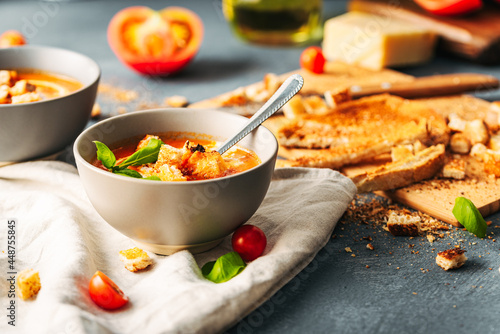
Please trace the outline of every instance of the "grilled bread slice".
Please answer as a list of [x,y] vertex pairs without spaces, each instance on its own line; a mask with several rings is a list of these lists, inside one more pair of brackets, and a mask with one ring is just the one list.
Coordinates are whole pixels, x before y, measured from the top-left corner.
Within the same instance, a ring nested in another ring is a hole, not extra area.
[[286,120],[277,118],[265,124],[275,133],[280,143],[280,155],[289,160],[279,161],[280,166],[294,166],[325,167],[337,169],[345,165],[352,164],[368,160],[385,153],[390,153],[393,146],[412,143],[420,141],[428,145],[440,143],[447,143],[449,139],[449,131],[444,118],[429,108],[420,103],[385,94],[381,94],[343,103],[326,114],[320,115],[309,114],[299,115],[293,120]]
[[356,184],[359,193],[393,189],[406,186],[432,177],[441,169],[444,163],[445,153],[445,146],[441,144],[430,147],[418,152],[414,155],[398,161],[389,163],[367,172],[351,177],[351,180]]

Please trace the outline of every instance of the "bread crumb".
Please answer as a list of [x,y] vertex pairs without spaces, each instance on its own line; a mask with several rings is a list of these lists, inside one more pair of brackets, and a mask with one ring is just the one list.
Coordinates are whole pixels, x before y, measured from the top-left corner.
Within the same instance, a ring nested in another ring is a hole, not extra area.
[[403,213],[396,213],[395,211],[391,211],[387,223],[387,227],[390,233],[396,236],[416,236],[419,234],[421,218],[417,216],[413,216],[409,214]]
[[352,251],[350,247],[345,247],[345,251],[349,253],[352,253]]
[[125,268],[131,272],[135,272],[144,269],[150,265],[152,261],[146,252],[141,249],[136,247],[130,249],[121,251],[119,252],[120,260],[125,263]]
[[374,250],[375,249],[373,245],[370,243],[369,242],[366,246],[367,249]]
[[446,178],[451,178],[455,179],[460,180],[465,178],[465,161],[460,159],[453,159],[449,161],[443,166],[442,173],[443,177]]
[[178,108],[186,107],[189,103],[187,98],[183,96],[177,95],[173,95],[175,96],[170,96],[165,98],[164,100],[164,104],[171,107]]
[[427,240],[431,243],[433,243],[435,240],[436,239],[435,236],[431,235],[432,234],[427,234]]
[[459,248],[455,248],[453,249],[449,249],[438,253],[436,260],[436,264],[445,270],[454,269],[461,267],[466,261],[467,257],[464,255],[465,251]]
[[34,271],[33,269],[26,269],[18,273],[17,282],[18,289],[17,293],[21,299],[26,300],[37,295],[41,287],[40,279],[38,271]]
[[94,103],[91,113],[91,118],[96,118],[100,116],[101,114],[101,108],[99,104],[100,103],[96,103],[98,102]]

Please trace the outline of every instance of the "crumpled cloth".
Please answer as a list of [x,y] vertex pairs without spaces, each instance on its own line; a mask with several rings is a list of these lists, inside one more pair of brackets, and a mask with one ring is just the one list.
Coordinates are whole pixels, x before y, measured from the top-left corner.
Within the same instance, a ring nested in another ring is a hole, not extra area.
[[[328,241],[335,226],[356,193],[356,187],[349,179],[334,171],[325,169],[285,168],[276,170],[268,193],[261,206],[248,223],[258,226],[264,231],[268,239],[264,255],[248,264],[241,274],[227,282],[216,284],[203,278],[199,267],[232,250],[229,236],[217,247],[207,252],[193,256],[189,251],[182,251],[169,256],[150,254],[155,264],[142,272],[133,273],[126,270],[118,256],[118,252],[135,246],[133,241],[109,226],[97,213],[88,200],[76,170],[72,165],[55,161],[37,161],[18,164],[0,168],[0,306],[0,333],[215,333],[228,329],[267,300],[305,267]],[[15,238],[16,242],[15,269],[18,272],[29,267],[39,271],[42,288],[36,297],[27,301],[15,298],[15,327],[8,325],[7,308],[12,298],[8,297],[9,283],[6,278],[9,271],[7,253],[7,220],[16,220]],[[97,269],[104,272],[125,292],[130,301],[124,308],[114,311],[105,311],[94,304],[88,293],[89,280]]]

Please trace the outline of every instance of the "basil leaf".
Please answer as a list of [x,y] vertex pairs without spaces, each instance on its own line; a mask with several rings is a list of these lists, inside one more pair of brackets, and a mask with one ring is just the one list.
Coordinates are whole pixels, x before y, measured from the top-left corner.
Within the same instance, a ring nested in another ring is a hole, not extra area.
[[152,176],[145,177],[144,179],[149,180],[161,181],[161,180],[158,176],[154,175],[150,175]]
[[483,238],[486,236],[487,225],[484,219],[479,211],[473,203],[469,199],[462,197],[457,197],[455,200],[455,204],[452,212],[456,219],[470,232],[474,234],[478,237]]
[[204,277],[211,281],[216,283],[220,283],[228,281],[237,275],[246,267],[245,263],[237,252],[230,252],[220,257],[215,261],[209,262],[205,264],[202,268],[202,273]]
[[142,178],[142,175],[138,172],[137,171],[126,168],[121,169],[121,168],[119,169],[115,169],[114,168],[113,173],[120,175],[127,176],[135,178]]
[[162,141],[155,138],[151,138],[147,146],[138,150],[121,163],[119,165],[120,168],[125,168],[129,166],[136,166],[140,165],[154,162],[158,159],[158,155],[160,150],[163,143]]
[[97,159],[100,160],[104,167],[108,168],[106,169],[110,169],[115,166],[116,160],[115,156],[113,153],[106,145],[101,142],[97,141],[93,141],[96,146],[97,150]]

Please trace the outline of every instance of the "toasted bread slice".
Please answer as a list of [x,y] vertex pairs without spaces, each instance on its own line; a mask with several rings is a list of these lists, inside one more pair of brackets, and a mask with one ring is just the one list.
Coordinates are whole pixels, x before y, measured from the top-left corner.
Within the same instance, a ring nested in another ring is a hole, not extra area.
[[293,166],[324,167],[337,169],[343,166],[368,160],[385,153],[390,153],[393,146],[413,143],[419,141],[428,144],[447,143],[449,139],[449,130],[443,117],[419,103],[386,94],[382,94],[340,104],[337,108],[324,115],[312,115],[308,114],[300,115],[291,121],[277,117],[266,123],[279,139],[280,145],[280,155],[288,160],[278,162],[283,166]]
[[409,185],[432,177],[442,168],[445,156],[445,147],[442,143],[425,149],[405,159],[389,163],[370,171],[351,177],[351,179],[356,185],[359,193],[381,190],[386,190],[393,189]]

